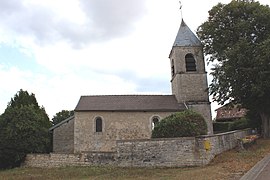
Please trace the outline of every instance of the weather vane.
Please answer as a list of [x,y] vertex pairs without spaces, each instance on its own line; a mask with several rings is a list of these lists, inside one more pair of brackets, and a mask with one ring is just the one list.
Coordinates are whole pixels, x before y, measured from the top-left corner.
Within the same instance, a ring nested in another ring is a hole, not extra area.
[[183,19],[182,9],[182,5],[181,1],[179,1],[180,5],[180,9],[179,7],[181,14],[181,18]]

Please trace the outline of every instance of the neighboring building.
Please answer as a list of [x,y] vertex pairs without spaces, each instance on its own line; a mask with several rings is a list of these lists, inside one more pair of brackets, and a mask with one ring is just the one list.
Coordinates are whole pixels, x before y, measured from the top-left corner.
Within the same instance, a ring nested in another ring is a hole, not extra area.
[[215,121],[217,122],[234,121],[239,119],[245,116],[247,112],[247,109],[243,108],[242,107],[238,105],[227,104],[217,109],[216,110],[217,113]]
[[116,140],[145,139],[151,138],[151,132],[156,122],[176,112],[187,109],[192,109],[203,115],[207,123],[208,129],[208,134],[213,134],[210,104],[208,95],[207,74],[205,70],[205,65],[201,42],[192,32],[182,19],[178,33],[169,56],[171,65],[171,77],[172,95],[115,95],[93,96],[82,96],[79,101],[75,109],[75,115],[54,126],[50,129],[53,133],[53,152],[66,153],[93,152],[110,152],[115,150]]

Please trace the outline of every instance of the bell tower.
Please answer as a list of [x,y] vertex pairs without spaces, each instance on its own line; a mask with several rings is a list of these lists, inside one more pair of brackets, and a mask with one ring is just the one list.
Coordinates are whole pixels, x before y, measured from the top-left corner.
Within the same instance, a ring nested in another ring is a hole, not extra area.
[[203,52],[202,45],[200,41],[190,29],[182,18],[182,21],[178,32],[171,51],[169,56],[171,67],[171,81],[172,93],[176,98],[179,103],[183,103],[188,109],[192,109],[197,112],[203,115],[207,123],[208,127],[208,132],[209,134],[213,133],[211,113],[211,109],[209,100],[208,91],[207,74],[205,70],[205,65]]

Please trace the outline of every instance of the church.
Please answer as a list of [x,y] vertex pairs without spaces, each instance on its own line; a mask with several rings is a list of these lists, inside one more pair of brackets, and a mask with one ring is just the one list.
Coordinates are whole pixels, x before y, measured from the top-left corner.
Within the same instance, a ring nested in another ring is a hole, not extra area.
[[50,131],[53,132],[53,152],[58,153],[72,153],[95,152],[111,152],[115,151],[116,144],[116,140],[150,139],[152,130],[157,122],[166,117],[176,112],[182,111],[187,109],[191,109],[199,113],[205,118],[208,128],[208,135],[213,133],[211,114],[211,110],[208,93],[207,74],[205,70],[205,62],[201,42],[185,23],[183,19],[169,55],[171,74],[171,83],[172,95],[110,95],[88,96],[81,96],[81,97],[75,109],[75,115],[50,128]]

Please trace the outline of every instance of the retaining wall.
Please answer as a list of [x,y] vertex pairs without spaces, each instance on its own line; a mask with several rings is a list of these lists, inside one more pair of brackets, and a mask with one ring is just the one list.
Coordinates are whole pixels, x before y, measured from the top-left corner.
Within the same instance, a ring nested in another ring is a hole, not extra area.
[[24,166],[37,167],[47,167],[70,166],[75,166],[79,165],[86,166],[92,166],[105,165],[127,167],[174,167],[197,166],[207,165],[216,155],[233,148],[237,146],[237,140],[244,137],[249,134],[249,130],[243,130],[239,131],[235,131],[208,136],[190,137],[162,139],[132,140],[122,140],[116,142],[116,152],[83,152],[79,154],[57,154],[53,153],[49,154],[28,154],[25,161]]

